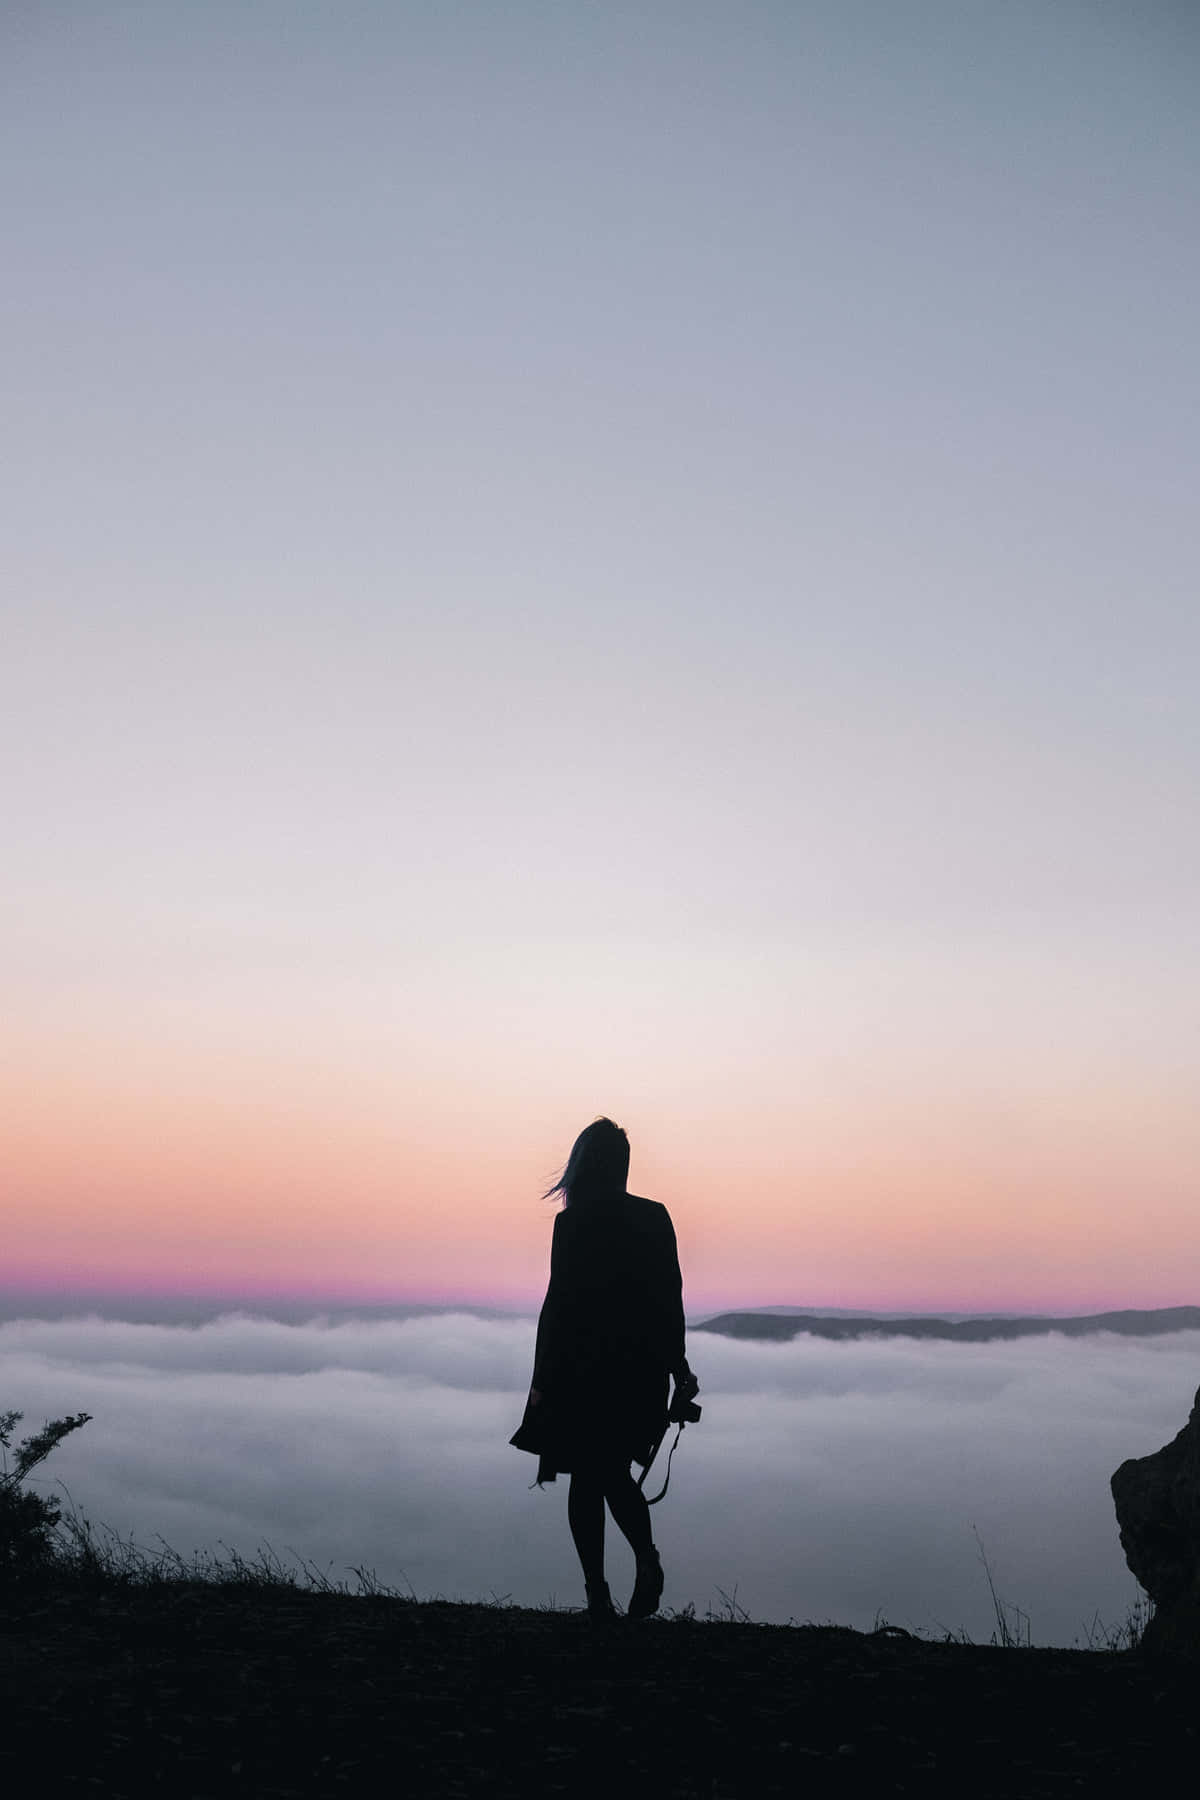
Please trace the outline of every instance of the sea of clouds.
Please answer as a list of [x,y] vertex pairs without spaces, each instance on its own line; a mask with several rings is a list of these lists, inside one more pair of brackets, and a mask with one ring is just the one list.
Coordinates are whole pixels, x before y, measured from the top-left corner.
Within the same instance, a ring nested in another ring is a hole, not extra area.
[[[1185,1424],[1200,1376],[1200,1332],[1150,1339],[1044,1337],[997,1344],[920,1343],[901,1339],[757,1344],[692,1333],[688,1351],[702,1383],[703,1422],[686,1430],[654,1528],[667,1572],[665,1606],[720,1610],[726,1594],[759,1621],[831,1621],[868,1629],[881,1617],[917,1631],[961,1630],[986,1643],[995,1625],[977,1534],[1002,1598],[1027,1613],[1034,1643],[1085,1643],[1096,1619],[1119,1624],[1137,1595],[1119,1546],[1108,1481],[1120,1461],[1156,1450]],[[535,1462],[507,1445],[520,1417],[532,1362],[533,1320],[451,1313],[386,1321],[290,1324],[238,1314],[197,1326],[122,1323],[95,1317],[0,1322],[0,1407],[24,1410],[23,1432],[70,1411],[95,1415],[41,1470],[46,1488],[60,1481],[86,1516],[151,1547],[160,1537],[184,1554],[225,1544],[251,1556],[262,1543],[343,1579],[357,1565],[416,1595],[580,1605],[583,1589],[566,1526],[566,1481],[530,1491]],[[611,1526],[610,1579],[622,1600],[633,1572],[628,1551]]]

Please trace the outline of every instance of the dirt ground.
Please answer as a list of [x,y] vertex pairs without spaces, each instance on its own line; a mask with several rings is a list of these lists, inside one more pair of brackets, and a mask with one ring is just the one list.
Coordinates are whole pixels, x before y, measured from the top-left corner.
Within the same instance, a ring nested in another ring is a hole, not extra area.
[[1106,1652],[986,1648],[845,1630],[671,1619],[593,1627],[582,1614],[180,1582],[129,1588],[16,1591],[0,1598],[0,1786],[9,1794],[185,1797],[332,1795],[640,1795],[704,1797],[830,1794],[1020,1796],[1134,1794],[1161,1780],[1177,1788],[1179,1758],[1194,1772],[1197,1718],[1195,1669]]

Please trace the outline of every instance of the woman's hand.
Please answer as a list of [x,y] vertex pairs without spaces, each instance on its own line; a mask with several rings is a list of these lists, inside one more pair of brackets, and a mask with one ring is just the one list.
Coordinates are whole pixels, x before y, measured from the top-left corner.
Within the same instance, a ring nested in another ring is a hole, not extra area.
[[672,1376],[677,1392],[682,1393],[690,1400],[699,1389],[699,1381],[685,1359],[678,1369],[672,1372]]

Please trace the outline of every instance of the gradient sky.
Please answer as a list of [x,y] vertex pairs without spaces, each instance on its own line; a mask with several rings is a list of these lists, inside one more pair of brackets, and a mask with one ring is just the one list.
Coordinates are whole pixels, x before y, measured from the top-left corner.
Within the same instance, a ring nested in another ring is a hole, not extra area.
[[579,1127],[606,1111],[631,1131],[634,1185],[673,1208],[692,1308],[741,1303],[1074,1310],[1196,1301],[1200,958],[1195,497],[1200,249],[1200,20],[1171,0],[832,0],[523,4],[97,3],[6,9],[0,29],[4,491],[2,1167],[8,1275],[29,1283],[535,1303],[545,1279],[549,1185]]

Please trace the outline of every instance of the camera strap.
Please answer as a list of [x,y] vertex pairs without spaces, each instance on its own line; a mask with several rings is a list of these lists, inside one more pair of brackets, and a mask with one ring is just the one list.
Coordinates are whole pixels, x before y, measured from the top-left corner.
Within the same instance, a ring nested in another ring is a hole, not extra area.
[[[657,1494],[647,1500],[647,1504],[652,1506],[662,1500],[668,1490],[671,1468],[671,1463],[684,1428],[684,1421],[678,1422],[675,1438],[670,1448],[663,1486]],[[657,1455],[666,1434],[664,1432],[657,1442],[638,1482],[639,1489],[644,1491],[644,1486],[650,1469]]]

